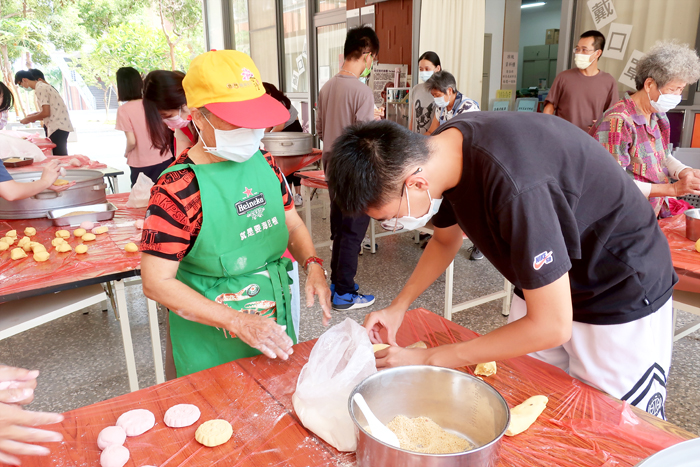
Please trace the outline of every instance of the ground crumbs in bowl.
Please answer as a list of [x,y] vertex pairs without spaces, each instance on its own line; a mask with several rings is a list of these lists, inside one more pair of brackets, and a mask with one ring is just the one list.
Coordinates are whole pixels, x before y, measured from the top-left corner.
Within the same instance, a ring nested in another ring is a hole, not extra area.
[[396,434],[399,440],[401,449],[417,452],[431,454],[446,454],[462,452],[474,448],[466,439],[446,431],[431,419],[427,417],[421,417],[411,418],[401,415],[397,415],[387,426],[390,430]]

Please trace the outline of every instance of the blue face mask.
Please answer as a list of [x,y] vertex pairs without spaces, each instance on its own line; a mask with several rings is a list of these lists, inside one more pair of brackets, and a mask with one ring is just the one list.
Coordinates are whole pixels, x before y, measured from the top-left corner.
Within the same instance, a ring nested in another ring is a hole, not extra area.
[[432,71],[420,71],[419,73],[419,77],[421,81],[425,82],[435,73]]

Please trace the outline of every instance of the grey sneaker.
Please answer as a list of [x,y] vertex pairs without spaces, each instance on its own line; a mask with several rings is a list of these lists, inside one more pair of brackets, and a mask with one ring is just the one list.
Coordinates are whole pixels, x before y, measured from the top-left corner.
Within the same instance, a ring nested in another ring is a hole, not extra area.
[[294,202],[295,206],[299,206],[299,207],[303,206],[303,198],[301,194],[294,194]]
[[471,246],[468,251],[470,251],[470,255],[469,259],[473,261],[480,260],[484,258],[484,256],[482,252],[480,252],[476,246]]

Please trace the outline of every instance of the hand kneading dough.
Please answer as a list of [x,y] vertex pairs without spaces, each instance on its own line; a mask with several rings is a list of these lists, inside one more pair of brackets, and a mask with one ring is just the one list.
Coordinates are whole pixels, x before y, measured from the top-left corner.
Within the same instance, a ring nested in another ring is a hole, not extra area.
[[51,242],[52,246],[56,247],[61,244],[65,243],[65,241],[63,238],[57,237],[58,238],[54,238]]
[[25,235],[29,236],[33,236],[36,235],[36,229],[32,227],[26,227],[24,230]]
[[225,420],[217,419],[205,422],[196,429],[195,436],[196,441],[208,447],[214,447],[226,443],[231,437],[233,432],[231,424]]
[[8,249],[10,245],[7,243],[3,241],[0,241],[0,251],[4,251]]
[[73,235],[76,237],[81,237],[86,234],[87,231],[86,230],[82,228],[79,228],[73,231]]
[[27,256],[26,252],[21,248],[14,248],[11,252],[11,258],[12,260],[16,260],[24,258],[28,257]]
[[489,376],[493,375],[497,373],[497,366],[495,360],[494,362],[481,363],[476,366],[475,371],[475,375]]
[[65,240],[66,239],[70,238],[70,232],[66,230],[60,230],[55,233],[55,235],[58,239],[59,237]]
[[67,243],[63,243],[56,246],[56,251],[60,253],[73,251],[72,250],[72,247]]
[[197,406],[190,404],[178,404],[168,409],[164,416],[164,422],[168,427],[177,428],[190,426],[198,420],[201,414],[200,410]]
[[11,230],[6,233],[6,237],[17,237],[17,233],[16,230]]
[[105,233],[109,230],[107,226],[102,226],[94,228],[91,231],[92,233],[97,235]]
[[427,345],[426,343],[422,341],[419,341],[406,347],[408,349],[412,349],[416,348],[427,349]]
[[33,254],[33,257],[35,261],[40,262],[44,262],[48,260],[50,256],[50,255],[47,251],[43,250],[44,251],[38,251]]
[[387,348],[391,346],[388,344],[380,343],[382,344],[373,344],[373,352],[377,353],[376,352]]
[[155,424],[155,417],[153,413],[145,409],[136,409],[123,413],[118,419],[116,423],[117,426],[121,426],[125,431],[127,436],[131,437],[140,435],[151,429]]
[[0,242],[1,241],[10,245],[14,244],[16,237],[12,237],[6,236],[7,237],[0,238]]
[[138,250],[138,246],[134,243],[127,243],[129,244],[125,245],[125,250],[128,252],[137,252]]
[[113,445],[122,446],[126,439],[126,433],[122,427],[118,426],[110,426],[103,429],[99,434],[97,440],[97,444],[99,449],[104,450],[108,447]]
[[514,436],[528,429],[536,420],[546,407],[548,400],[547,396],[537,395],[530,398],[510,410],[511,416],[510,423],[505,435],[510,436]]
[[75,252],[78,254],[83,254],[87,252],[88,251],[88,247],[87,246],[83,244],[80,244],[75,247]]
[[102,453],[100,457],[100,465],[103,467],[123,467],[128,462],[130,454],[128,449],[121,445],[113,445],[106,448]]
[[82,236],[82,240],[85,241],[94,241],[96,238],[97,237],[93,234],[91,233],[87,233]]

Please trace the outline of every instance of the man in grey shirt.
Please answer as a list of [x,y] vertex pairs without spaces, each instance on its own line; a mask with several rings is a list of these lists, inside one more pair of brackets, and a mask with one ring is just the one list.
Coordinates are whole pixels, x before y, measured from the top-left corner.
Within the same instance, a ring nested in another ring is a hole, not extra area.
[[[374,119],[374,101],[373,94],[369,87],[360,80],[367,77],[371,71],[372,64],[379,51],[379,43],[376,33],[370,27],[360,27],[348,31],[344,47],[344,63],[339,73],[332,77],[320,90],[317,106],[316,128],[319,136],[323,141],[323,163],[325,168],[332,156],[332,148],[334,143],[347,127],[356,123],[370,121]],[[366,307],[372,305],[375,300],[374,296],[360,294],[354,280],[357,271],[358,257],[363,239],[371,219],[365,214],[358,216],[347,216],[333,201],[335,195],[331,191],[331,237],[333,244],[331,264],[331,277],[332,305],[335,310],[346,310]]]

